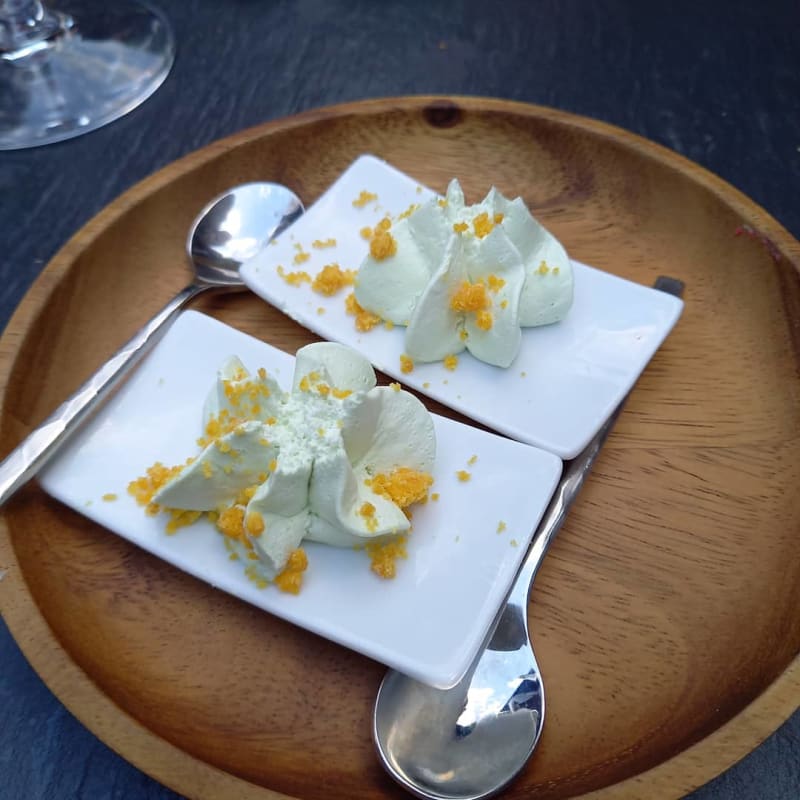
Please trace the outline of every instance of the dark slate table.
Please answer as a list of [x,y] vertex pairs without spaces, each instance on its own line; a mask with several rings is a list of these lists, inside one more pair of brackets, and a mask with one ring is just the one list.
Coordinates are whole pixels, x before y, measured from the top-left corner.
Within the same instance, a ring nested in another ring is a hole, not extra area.
[[[140,108],[110,126],[76,139],[44,148],[0,154],[0,232],[4,252],[0,265],[0,322],[4,326],[31,282],[64,241],[81,225],[128,187],[176,158],[241,128],[318,106],[370,97],[407,94],[468,94],[501,97],[547,105],[608,121],[666,145],[720,175],[766,208],[796,236],[800,237],[800,4],[797,0],[676,2],[658,5],[630,0],[516,0],[471,2],[336,0],[156,0],[172,22],[179,47],[175,66],[162,88]],[[0,797],[9,800],[83,799],[162,800],[178,797],[115,755],[70,715],[30,669],[4,625],[0,623]],[[800,795],[800,712],[734,768],[691,795],[692,800],[796,800]]]

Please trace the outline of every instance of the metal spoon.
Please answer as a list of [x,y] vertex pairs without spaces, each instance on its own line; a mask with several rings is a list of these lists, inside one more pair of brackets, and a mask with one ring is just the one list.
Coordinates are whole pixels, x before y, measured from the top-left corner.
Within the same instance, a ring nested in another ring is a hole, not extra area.
[[186,249],[194,269],[194,280],[171,301],[49,417],[26,438],[0,465],[0,506],[4,503],[48,462],[89,415],[100,406],[112,390],[156,343],[183,306],[199,294],[212,289],[234,291],[246,288],[238,272],[241,264],[254,255],[268,242],[298,218],[305,211],[301,201],[288,188],[272,183],[250,183],[230,190],[209,203],[196,219],[188,236]]
[[[547,551],[625,404],[625,397],[584,450],[566,465],[555,494],[534,536],[528,554],[483,647],[463,679],[451,689],[440,690],[422,684],[395,671],[388,672],[379,689],[373,714],[373,736],[380,760],[393,778],[415,796],[440,800],[475,800],[492,796],[513,780],[529,759],[541,735],[545,710],[544,687],[529,637],[527,618],[527,601],[531,586]],[[659,277],[654,287],[680,297],[684,285],[675,279]]]

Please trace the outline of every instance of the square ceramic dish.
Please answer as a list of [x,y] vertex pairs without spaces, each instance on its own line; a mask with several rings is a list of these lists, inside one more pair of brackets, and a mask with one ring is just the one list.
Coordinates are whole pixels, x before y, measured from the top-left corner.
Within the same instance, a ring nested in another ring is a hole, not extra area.
[[[434,489],[441,499],[415,508],[407,560],[399,561],[397,578],[383,581],[371,572],[365,553],[308,543],[309,568],[300,595],[283,594],[272,585],[260,590],[245,577],[243,563],[229,560],[222,537],[206,519],[167,536],[164,517],[149,517],[126,492],[127,485],[156,461],[174,465],[199,452],[195,441],[201,433],[203,403],[221,361],[236,353],[253,372],[263,366],[289,389],[295,358],[200,313],[185,312],[112,400],[82,429],[41,475],[41,484],[52,496],[137,545],[219,589],[430,684],[443,687],[456,683],[471,662],[515,575],[560,474],[562,463],[554,454],[441,417],[434,417],[437,445]],[[458,470],[468,470],[472,477],[466,484],[455,477]]]
[[[243,279],[254,292],[321,337],[349,345],[367,357],[376,367],[413,388],[514,439],[540,447],[569,460],[582,449],[629,390],[680,316],[683,304],[678,298],[574,262],[574,303],[564,321],[548,326],[523,329],[522,347],[515,361],[507,370],[491,366],[463,352],[455,371],[446,370],[442,363],[418,364],[410,374],[400,372],[405,327],[388,330],[381,326],[363,334],[355,329],[354,318],[346,313],[344,299],[350,289],[327,298],[313,291],[307,283],[292,287],[279,273],[303,270],[313,276],[326,264],[336,262],[344,269],[357,269],[367,252],[369,243],[359,234],[362,227],[373,226],[387,214],[394,216],[434,195],[431,191],[376,157],[366,155],[357,159],[293,226],[242,268]],[[353,204],[363,190],[377,195],[377,200],[358,207]],[[335,238],[335,246],[319,248],[312,244]],[[301,253],[309,257],[298,265],[295,260]]]

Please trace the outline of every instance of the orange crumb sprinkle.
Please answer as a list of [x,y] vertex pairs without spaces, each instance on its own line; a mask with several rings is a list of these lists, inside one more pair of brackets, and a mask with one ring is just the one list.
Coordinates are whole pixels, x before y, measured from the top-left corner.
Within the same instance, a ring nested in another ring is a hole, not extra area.
[[461,285],[452,296],[450,300],[450,308],[455,311],[460,312],[474,312],[486,309],[491,306],[491,300],[488,296],[486,286],[482,283],[471,283],[468,281],[463,281]]
[[406,467],[399,467],[388,473],[380,473],[364,481],[375,493],[388,499],[403,509],[415,503],[424,501],[427,497],[428,491],[433,482],[433,477],[429,474]]
[[494,274],[490,274],[487,280],[488,286],[490,290],[495,293],[499,291],[506,283],[504,279]]
[[447,207],[448,203],[446,199],[444,198],[439,198],[437,201],[438,206],[442,208],[443,208]]
[[115,493],[107,493],[102,495],[102,500],[108,502],[112,502],[118,500],[118,495]]
[[501,519],[498,523],[497,529],[497,533],[499,534],[505,531],[507,527],[506,523],[503,521]]
[[543,275],[547,275],[550,270],[548,266],[544,260],[542,260],[539,266],[536,270],[538,274]]
[[490,330],[493,325],[493,318],[492,313],[486,310],[482,310],[477,313],[476,318],[476,326],[480,329],[486,331]]
[[477,454],[473,454],[468,460],[467,464],[471,466],[473,465],[477,462],[478,458]]
[[310,254],[306,252],[298,252],[293,258],[293,262],[296,266],[304,263],[309,260]]
[[467,331],[467,330],[462,328],[459,332],[459,337],[462,341],[466,341],[468,339],[469,335]]
[[375,574],[384,579],[393,579],[396,575],[396,563],[399,558],[407,559],[406,536],[400,536],[393,540],[385,543],[377,542],[369,542],[365,548],[371,562],[371,569]]
[[336,246],[337,242],[335,238],[327,238],[329,239],[321,240],[318,239],[313,241],[311,246],[316,249],[321,249],[328,248]]
[[458,223],[453,223],[453,231],[457,233],[461,233],[467,231],[469,226],[465,223],[462,222]]
[[355,317],[355,326],[358,331],[365,332],[369,331],[380,323],[381,319],[378,315],[368,311],[361,307],[357,301],[354,293],[350,293],[345,299],[345,304],[346,312]]
[[216,525],[219,531],[227,537],[243,544],[250,550],[252,545],[246,537],[244,530],[244,508],[240,505],[233,505],[221,511],[217,520]]
[[353,206],[359,208],[363,208],[370,203],[378,200],[378,195],[364,190],[362,190],[357,198],[351,202]]
[[396,392],[397,392],[401,391],[401,387],[400,383],[396,382],[392,382],[389,384],[389,388],[390,388]]
[[430,498],[433,502],[437,502],[440,498],[440,494],[437,492],[433,492],[435,493],[431,493]]
[[[482,212],[473,219],[473,228],[475,235],[479,238],[483,238],[489,234],[495,227],[496,221],[489,218],[488,212]],[[502,222],[502,214],[501,217]]]
[[277,271],[279,276],[288,284],[292,286],[298,287],[303,283],[311,283],[312,280],[310,275],[304,271],[286,272],[282,266],[278,266]]
[[174,533],[180,528],[188,526],[192,524],[201,517],[203,512],[199,511],[176,509],[169,509],[170,518],[166,526],[166,531],[169,535]]
[[264,531],[266,526],[262,515],[256,511],[251,511],[247,514],[246,523],[247,532],[255,537],[259,537]]
[[446,356],[443,360],[444,367],[450,371],[454,371],[458,364],[458,358],[455,354],[451,354]]
[[412,359],[406,354],[402,354],[400,357],[400,364],[401,372],[405,374],[411,373],[414,368],[414,363]]
[[325,296],[332,296],[346,286],[351,286],[355,279],[355,270],[342,270],[337,263],[332,263],[324,267],[316,276],[311,284],[311,288],[315,291]]
[[404,219],[410,216],[420,207],[419,204],[414,204],[412,203],[405,211],[401,212],[398,216],[398,220]]
[[456,472],[457,479],[461,482],[468,482],[471,477],[471,473],[465,470],[460,470]]
[[377,518],[375,516],[375,506],[369,502],[364,502],[358,511],[359,515],[365,519],[366,528],[369,532],[373,532],[377,530],[378,524]]
[[368,226],[366,226],[361,228],[359,232],[361,237],[367,240],[371,239],[373,233],[373,229]]
[[183,465],[167,467],[160,462],[156,463],[146,470],[146,475],[131,481],[128,485],[127,490],[134,498],[139,505],[148,505],[152,503],[153,497],[161,487],[182,471]]
[[396,254],[397,250],[397,243],[393,236],[386,230],[379,230],[377,227],[370,242],[370,255],[376,260],[384,260]]
[[308,560],[305,552],[301,547],[292,551],[285,567],[275,578],[274,583],[281,591],[292,594],[298,594],[302,585],[303,574],[307,568],[308,564]]

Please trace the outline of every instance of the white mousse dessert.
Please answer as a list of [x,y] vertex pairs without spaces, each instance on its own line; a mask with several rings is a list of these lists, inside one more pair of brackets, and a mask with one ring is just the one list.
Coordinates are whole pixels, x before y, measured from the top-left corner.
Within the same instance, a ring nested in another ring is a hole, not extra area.
[[147,475],[132,482],[128,490],[153,513],[170,511],[172,531],[208,512],[225,538],[229,551],[249,562],[249,576],[259,583],[273,582],[286,591],[296,591],[307,560],[299,545],[306,539],[341,547],[365,547],[372,557],[373,570],[383,577],[394,575],[394,559],[403,553],[403,537],[411,525],[404,509],[427,497],[436,450],[433,422],[422,402],[396,385],[378,388],[371,364],[349,347],[321,341],[297,351],[292,390],[286,393],[263,369],[253,376],[237,358],[231,356],[221,368],[204,406],[202,452],[179,467],[152,466]]
[[482,202],[468,207],[458,181],[451,181],[445,197],[433,199],[393,222],[385,219],[373,232],[369,253],[360,266],[356,279],[355,298],[362,308],[394,324],[405,326],[405,354],[415,361],[426,362],[449,359],[466,349],[483,362],[507,368],[517,355],[521,340],[521,328],[549,324],[562,320],[572,304],[573,276],[569,258],[560,242],[533,218],[521,198],[510,201],[493,187]]

